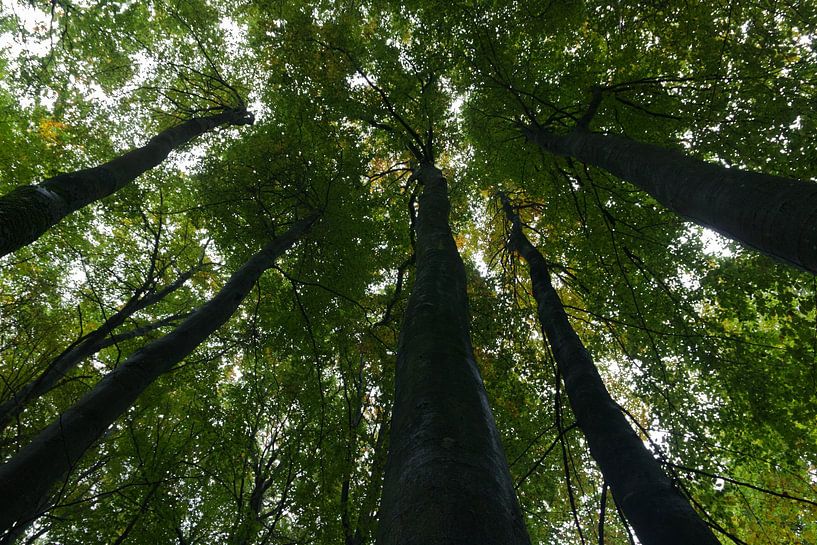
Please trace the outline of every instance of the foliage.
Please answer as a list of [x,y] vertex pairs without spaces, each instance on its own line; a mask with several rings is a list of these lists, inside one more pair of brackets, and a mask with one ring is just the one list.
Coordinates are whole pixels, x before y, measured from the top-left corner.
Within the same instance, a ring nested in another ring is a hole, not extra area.
[[[415,182],[410,176],[411,149],[427,144],[450,181],[455,236],[468,268],[473,342],[533,543],[583,543],[596,541],[603,512],[604,543],[630,543],[629,532],[577,429],[535,321],[534,302],[518,257],[505,251],[507,232],[494,193],[509,191],[533,239],[547,258],[574,326],[594,357],[610,390],[667,470],[725,542],[809,544],[817,540],[817,285],[814,279],[686,223],[625,182],[572,160],[547,156],[523,139],[518,123],[533,119],[561,133],[576,127],[595,99],[600,100],[590,128],[671,147],[713,162],[806,179],[814,178],[815,9],[813,2],[668,3],[488,1],[332,2],[181,0],[120,3],[55,2],[4,4],[0,27],[6,45],[0,65],[0,191],[57,173],[98,164],[180,119],[219,107],[244,104],[257,115],[256,126],[209,133],[131,186],[67,219],[35,243],[0,262],[0,402],[5,401],[77,338],[99,326],[142,286],[166,286],[196,264],[201,265],[181,289],[131,317],[116,334],[185,313],[206,301],[243,262],[295,218],[320,209],[320,223],[257,286],[230,322],[171,373],[161,378],[70,474],[37,521],[21,531],[28,543],[372,543],[388,439],[394,363],[402,307],[411,287]],[[172,327],[166,324],[97,352],[5,429],[0,446],[4,461],[133,351]]]

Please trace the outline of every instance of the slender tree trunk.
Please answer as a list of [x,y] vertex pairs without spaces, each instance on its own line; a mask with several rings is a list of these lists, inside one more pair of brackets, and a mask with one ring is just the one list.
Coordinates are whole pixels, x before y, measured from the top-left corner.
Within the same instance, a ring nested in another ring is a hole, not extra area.
[[377,429],[374,449],[372,453],[372,462],[367,489],[361,504],[355,531],[351,537],[347,536],[347,545],[363,545],[369,542],[371,538],[373,522],[376,518],[386,461],[386,436],[388,432],[388,426],[390,409],[384,411]]
[[62,477],[71,470],[87,449],[101,437],[112,423],[133,404],[140,394],[158,377],[172,368],[229,319],[264,271],[271,267],[279,256],[296,242],[316,219],[314,215],[298,222],[285,233],[272,241],[234,273],[220,291],[208,302],[197,309],[173,331],[150,343],[132,355],[121,365],[108,374],[88,393],[0,468],[0,530],[6,530],[35,516],[38,503]]
[[416,279],[403,321],[398,348],[395,397],[377,540],[378,545],[529,545],[530,541],[520,512],[504,454],[471,346],[465,272],[448,224],[449,205],[446,182],[438,168],[424,162],[413,173],[424,187],[419,203],[416,248]]
[[607,390],[590,355],[569,322],[561,301],[551,283],[548,267],[542,255],[529,241],[523,232],[518,215],[513,211],[507,198],[503,195],[503,207],[512,227],[510,246],[519,252],[528,263],[534,295],[538,305],[538,316],[542,330],[549,342],[564,382],[567,395],[578,425],[585,435],[592,455],[599,465],[617,503],[644,545],[719,545],[718,541],[705,523],[676,488],[626,420],[622,412]]
[[83,339],[80,343],[69,348],[49,363],[46,369],[36,378],[27,383],[14,394],[12,398],[0,404],[0,433],[34,401],[57,387],[61,378],[69,371],[86,358],[106,348],[136,337],[140,337],[162,327],[174,325],[189,316],[191,312],[187,312],[166,317],[145,325],[108,337],[97,337],[98,329]]
[[122,545],[127,539],[147,510],[153,496],[160,486],[160,480],[151,485],[143,499],[138,510],[131,519],[125,529],[121,532],[112,545]]
[[168,323],[167,319],[114,336],[107,337],[135,313],[156,303],[182,286],[201,267],[197,265],[181,274],[176,280],[162,289],[142,297],[136,296],[129,301],[118,311],[108,318],[104,324],[64,350],[61,354],[51,361],[40,375],[17,390],[11,398],[0,404],[0,431],[4,430],[12,420],[24,411],[27,405],[54,389],[60,380],[70,371],[86,358],[115,343],[147,333]]
[[200,135],[224,124],[242,125],[252,123],[253,117],[244,110],[229,109],[213,116],[194,118],[161,132],[155,136],[144,146],[130,151],[106,163],[96,167],[55,176],[35,185],[21,186],[0,198],[0,258],[34,241],[69,214],[122,188],[143,173],[161,163],[172,151]]
[[594,133],[579,129],[564,135],[554,134],[540,127],[524,127],[523,132],[528,139],[548,151],[558,155],[568,156],[605,170],[636,185],[671,210],[695,222],[783,261],[813,273],[817,273],[817,183],[728,168],[689,157],[677,151],[635,141],[619,136]]

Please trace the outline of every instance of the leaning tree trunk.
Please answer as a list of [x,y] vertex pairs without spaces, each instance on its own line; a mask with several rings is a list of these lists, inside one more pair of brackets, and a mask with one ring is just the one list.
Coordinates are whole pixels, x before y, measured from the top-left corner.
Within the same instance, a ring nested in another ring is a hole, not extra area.
[[[103,331],[97,329],[75,345],[67,349],[49,363],[44,371],[35,378],[25,384],[8,399],[0,405],[0,433],[4,432],[6,428],[22,414],[35,400],[58,387],[63,377],[86,358],[106,348],[128,340],[146,335],[162,327],[172,326],[190,315],[190,312],[168,316],[143,326],[136,327],[127,331],[106,337],[98,335]],[[103,325],[105,335],[110,330]]]
[[512,225],[510,247],[518,251],[528,264],[540,325],[549,343],[564,383],[568,398],[579,428],[583,431],[593,457],[599,465],[618,505],[634,529],[641,543],[648,545],[718,545],[719,541],[674,485],[628,423],[619,407],[609,394],[590,355],[569,322],[561,301],[551,282],[547,265],[541,253],[532,245],[523,232],[519,217],[511,207],[507,197],[503,196],[503,208]]
[[413,173],[423,186],[417,221],[416,260],[416,279],[405,314],[398,348],[395,398],[377,539],[378,545],[449,545],[454,544],[517,545],[530,543],[518,505],[507,464],[471,346],[465,272],[448,224],[449,205],[446,182],[439,169],[425,162]]
[[146,326],[137,328],[117,335],[112,335],[113,330],[120,326],[135,313],[156,303],[182,286],[200,267],[196,266],[181,274],[175,281],[160,290],[141,297],[134,297],[119,310],[111,316],[99,327],[67,348],[50,362],[38,376],[21,387],[7,400],[0,404],[0,433],[25,410],[26,406],[53,389],[64,376],[86,358],[113,344],[135,337],[143,335],[179,319],[175,316],[160,320]]
[[600,134],[578,129],[564,135],[554,134],[540,127],[524,127],[523,132],[528,139],[548,151],[558,155],[568,156],[605,170],[636,185],[669,209],[700,224],[776,258],[813,273],[817,273],[817,183],[728,168],[689,157],[677,151],[635,141],[621,136]]
[[121,365],[109,373],[88,393],[0,468],[0,531],[6,531],[15,524],[25,524],[28,519],[37,515],[37,507],[53,486],[71,470],[88,448],[101,437],[112,423],[131,406],[142,392],[158,377],[169,370],[189,354],[214,331],[229,319],[264,271],[271,267],[280,255],[294,244],[316,219],[314,215],[298,222],[285,233],[272,241],[234,273],[220,291],[210,300],[195,311],[173,331],[150,343],[132,355]]
[[241,125],[253,123],[253,116],[242,109],[229,109],[216,115],[194,118],[164,131],[155,136],[144,146],[130,151],[106,163],[96,167],[55,176],[35,185],[21,186],[0,198],[0,258],[34,241],[69,214],[120,189],[148,170],[160,164],[172,151],[200,135],[224,124]]

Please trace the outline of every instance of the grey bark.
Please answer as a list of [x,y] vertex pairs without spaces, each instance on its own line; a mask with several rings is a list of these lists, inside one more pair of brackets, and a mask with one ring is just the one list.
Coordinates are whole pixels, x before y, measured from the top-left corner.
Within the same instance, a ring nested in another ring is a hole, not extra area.
[[193,118],[179,125],[169,128],[150,139],[146,145],[130,151],[108,162],[96,167],[58,175],[35,185],[21,186],[0,198],[0,258],[34,241],[68,215],[85,206],[117,191],[146,171],[160,164],[171,152],[194,138],[219,126],[227,124],[238,125],[251,124],[254,118],[243,109],[230,109],[212,116]]
[[639,142],[620,136],[594,133],[579,129],[563,135],[553,134],[542,127],[523,127],[524,136],[542,148],[557,155],[568,156],[605,170],[634,184],[671,210],[702,225],[771,256],[812,273],[817,273],[817,183],[724,167],[687,156],[678,151]]
[[471,345],[465,271],[448,224],[449,206],[446,181],[439,169],[425,162],[416,168],[414,174],[423,186],[417,221],[416,260],[416,278],[402,324],[397,356],[396,391],[377,535],[377,545],[530,545],[529,539],[520,511],[504,453]]
[[503,196],[503,207],[512,227],[510,246],[518,251],[528,264],[540,325],[549,343],[565,385],[565,389],[579,428],[583,431],[593,457],[599,465],[618,505],[644,545],[716,545],[720,543],[706,524],[675,486],[626,420],[622,412],[607,390],[589,353],[572,327],[560,299],[551,282],[548,267],[542,255],[525,236],[518,216],[511,207],[507,197]]
[[274,265],[275,260],[301,237],[316,219],[314,215],[296,223],[285,233],[272,241],[237,270],[214,297],[196,310],[181,324],[171,332],[150,343],[132,355],[121,365],[103,377],[96,386],[0,468],[0,531],[6,531],[15,524],[23,523],[37,514],[37,506],[59,480],[71,470],[82,456],[105,432],[113,422],[131,406],[142,392],[158,377],[172,368],[229,319],[264,271]]

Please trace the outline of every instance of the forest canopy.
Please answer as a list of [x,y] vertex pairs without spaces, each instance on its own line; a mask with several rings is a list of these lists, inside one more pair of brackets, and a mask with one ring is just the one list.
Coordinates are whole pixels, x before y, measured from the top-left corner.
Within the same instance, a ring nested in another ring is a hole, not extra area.
[[810,0],[702,2],[277,0],[166,0],[134,2],[3,0],[0,17],[0,429],[0,544],[429,544],[812,544],[817,542],[817,96],[817,3]]

